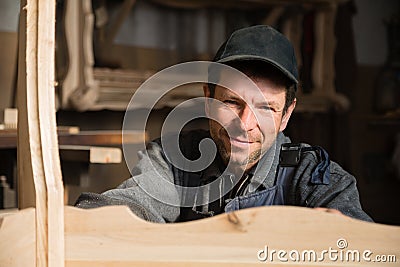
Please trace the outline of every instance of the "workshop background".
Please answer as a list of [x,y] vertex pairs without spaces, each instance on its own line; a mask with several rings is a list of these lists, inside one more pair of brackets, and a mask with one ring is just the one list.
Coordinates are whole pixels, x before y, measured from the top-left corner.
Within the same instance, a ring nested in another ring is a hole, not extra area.
[[[313,1],[241,0],[236,1],[182,0],[121,0],[117,1],[97,0],[57,1],[56,47],[57,105],[57,123],[61,130],[73,132],[87,132],[100,136],[105,133],[121,131],[126,107],[135,89],[151,75],[171,65],[192,60],[210,60],[219,46],[234,29],[256,24],[271,24],[289,36],[297,48],[301,78],[301,94],[299,98],[299,108],[294,114],[285,133],[295,141],[324,146],[332,158],[357,178],[363,208],[376,222],[400,225],[400,203],[398,196],[400,183],[400,0]],[[19,12],[19,0],[1,0],[0,6],[0,123],[5,129],[0,129],[0,209],[17,207],[16,149],[9,144],[10,125],[6,121],[16,107]],[[130,176],[124,160],[118,163],[69,162],[66,155],[63,170],[68,203],[72,205],[81,191],[101,192],[116,186]],[[168,114],[179,102],[202,94],[201,87],[180,88],[163,99],[151,113],[146,129],[147,141],[158,137],[164,120]],[[188,127],[207,127],[203,119],[191,123]],[[103,142],[106,147],[122,149],[120,144]],[[318,70],[323,78],[323,87],[318,87]],[[317,55],[316,51],[322,47],[324,53]],[[139,108],[130,112],[147,112]]]

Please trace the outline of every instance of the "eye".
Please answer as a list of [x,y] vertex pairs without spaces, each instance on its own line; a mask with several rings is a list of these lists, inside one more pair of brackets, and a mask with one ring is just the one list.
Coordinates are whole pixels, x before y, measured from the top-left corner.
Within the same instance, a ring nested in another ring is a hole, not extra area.
[[276,110],[272,107],[268,105],[265,105],[258,108],[261,110],[264,111],[274,111]]
[[240,105],[238,101],[232,100],[225,100],[222,102],[228,106],[235,106],[235,107]]

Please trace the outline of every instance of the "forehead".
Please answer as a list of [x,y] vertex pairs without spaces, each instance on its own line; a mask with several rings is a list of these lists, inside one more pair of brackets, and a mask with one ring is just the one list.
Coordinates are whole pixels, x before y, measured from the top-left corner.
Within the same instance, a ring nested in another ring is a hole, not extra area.
[[267,102],[271,101],[285,102],[286,94],[286,88],[282,85],[278,85],[271,80],[265,77],[248,77],[244,75],[233,75],[229,73],[222,71],[220,77],[220,83],[216,87],[215,96],[235,97],[239,97],[246,101],[259,102]]

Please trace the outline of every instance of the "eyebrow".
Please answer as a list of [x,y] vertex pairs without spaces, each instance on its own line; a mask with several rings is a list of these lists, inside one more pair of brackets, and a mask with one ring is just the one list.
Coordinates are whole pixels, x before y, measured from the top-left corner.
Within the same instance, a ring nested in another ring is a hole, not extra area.
[[280,107],[280,104],[278,102],[274,101],[268,101],[266,102],[259,102],[255,104],[255,106],[260,105],[258,106],[266,105],[275,109],[277,113],[278,112],[279,112],[283,111],[284,107]]
[[238,100],[244,102],[244,99],[237,95],[237,94],[229,92],[226,92],[222,94],[222,97],[233,99]]
[[[279,103],[275,101],[268,101],[265,103],[266,102],[262,102],[262,104],[266,104],[270,106],[279,107]],[[261,103],[256,103],[259,104]]]
[[[274,108],[278,111],[282,111],[284,107],[280,108],[280,104],[278,102],[271,100],[270,101],[266,100],[268,101],[256,102],[254,106],[258,106],[267,105]],[[242,102],[245,102],[244,99],[234,93],[227,91],[222,94],[223,97],[225,97]]]

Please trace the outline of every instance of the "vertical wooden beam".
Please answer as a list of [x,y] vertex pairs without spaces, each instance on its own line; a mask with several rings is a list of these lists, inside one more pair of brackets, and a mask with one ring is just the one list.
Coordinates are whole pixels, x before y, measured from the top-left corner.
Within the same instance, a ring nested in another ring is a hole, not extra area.
[[94,80],[93,73],[94,58],[93,55],[93,32],[94,16],[92,12],[91,0],[65,0],[65,21],[63,27],[65,30],[68,52],[69,63],[68,70],[62,85],[62,96],[61,107],[72,107],[78,110],[83,111],[88,109],[93,106],[98,96],[98,82]]
[[[303,17],[304,17],[302,13],[297,14],[293,15],[285,20],[283,24],[282,31],[286,37],[290,40],[293,45],[294,50],[297,61],[297,65],[298,69],[301,69],[302,65],[301,43],[302,39],[303,32],[302,25]],[[301,87],[299,84],[297,94],[301,94]]]
[[31,150],[29,149],[28,128],[29,127],[27,113],[27,108],[28,108],[26,100],[28,96],[27,87],[26,56],[27,40],[26,36],[27,30],[27,12],[25,8],[28,0],[21,0],[20,5],[21,5],[19,22],[18,53],[18,68],[17,91],[18,122],[18,207],[21,209],[35,206],[35,189],[33,181],[31,154]]
[[55,9],[56,4],[55,0],[37,0],[39,9],[38,18],[38,48],[37,52],[38,62],[37,70],[38,74],[38,109],[44,176],[45,177],[47,197],[47,222],[48,244],[48,266],[53,267],[60,267],[64,266],[64,201],[62,177],[60,163],[56,124],[55,95]]
[[58,150],[55,113],[54,65],[55,39],[55,0],[25,0],[21,1],[20,52],[19,64],[18,105],[19,110],[18,141],[18,165],[19,203],[20,208],[36,206],[36,266],[64,266],[64,218],[63,189]]
[[35,221],[36,241],[36,266],[47,266],[46,253],[47,244],[46,219],[45,187],[42,170],[39,166],[41,165],[41,155],[39,135],[38,120],[36,112],[30,112],[37,110],[36,101],[27,101],[33,98],[36,99],[37,77],[36,67],[37,33],[37,9],[36,2],[30,3],[28,8],[27,0],[22,0],[20,14],[19,48],[18,71],[18,85],[17,104],[19,112],[18,115],[18,156],[17,160],[18,170],[18,205],[20,209],[31,207],[36,207]]
[[313,94],[333,95],[335,94],[334,79],[335,76],[334,71],[334,60],[336,41],[334,33],[334,23],[337,7],[335,3],[331,3],[329,7],[316,10],[315,23],[315,34],[316,38],[315,47],[315,55],[314,57],[312,74],[314,87]]

